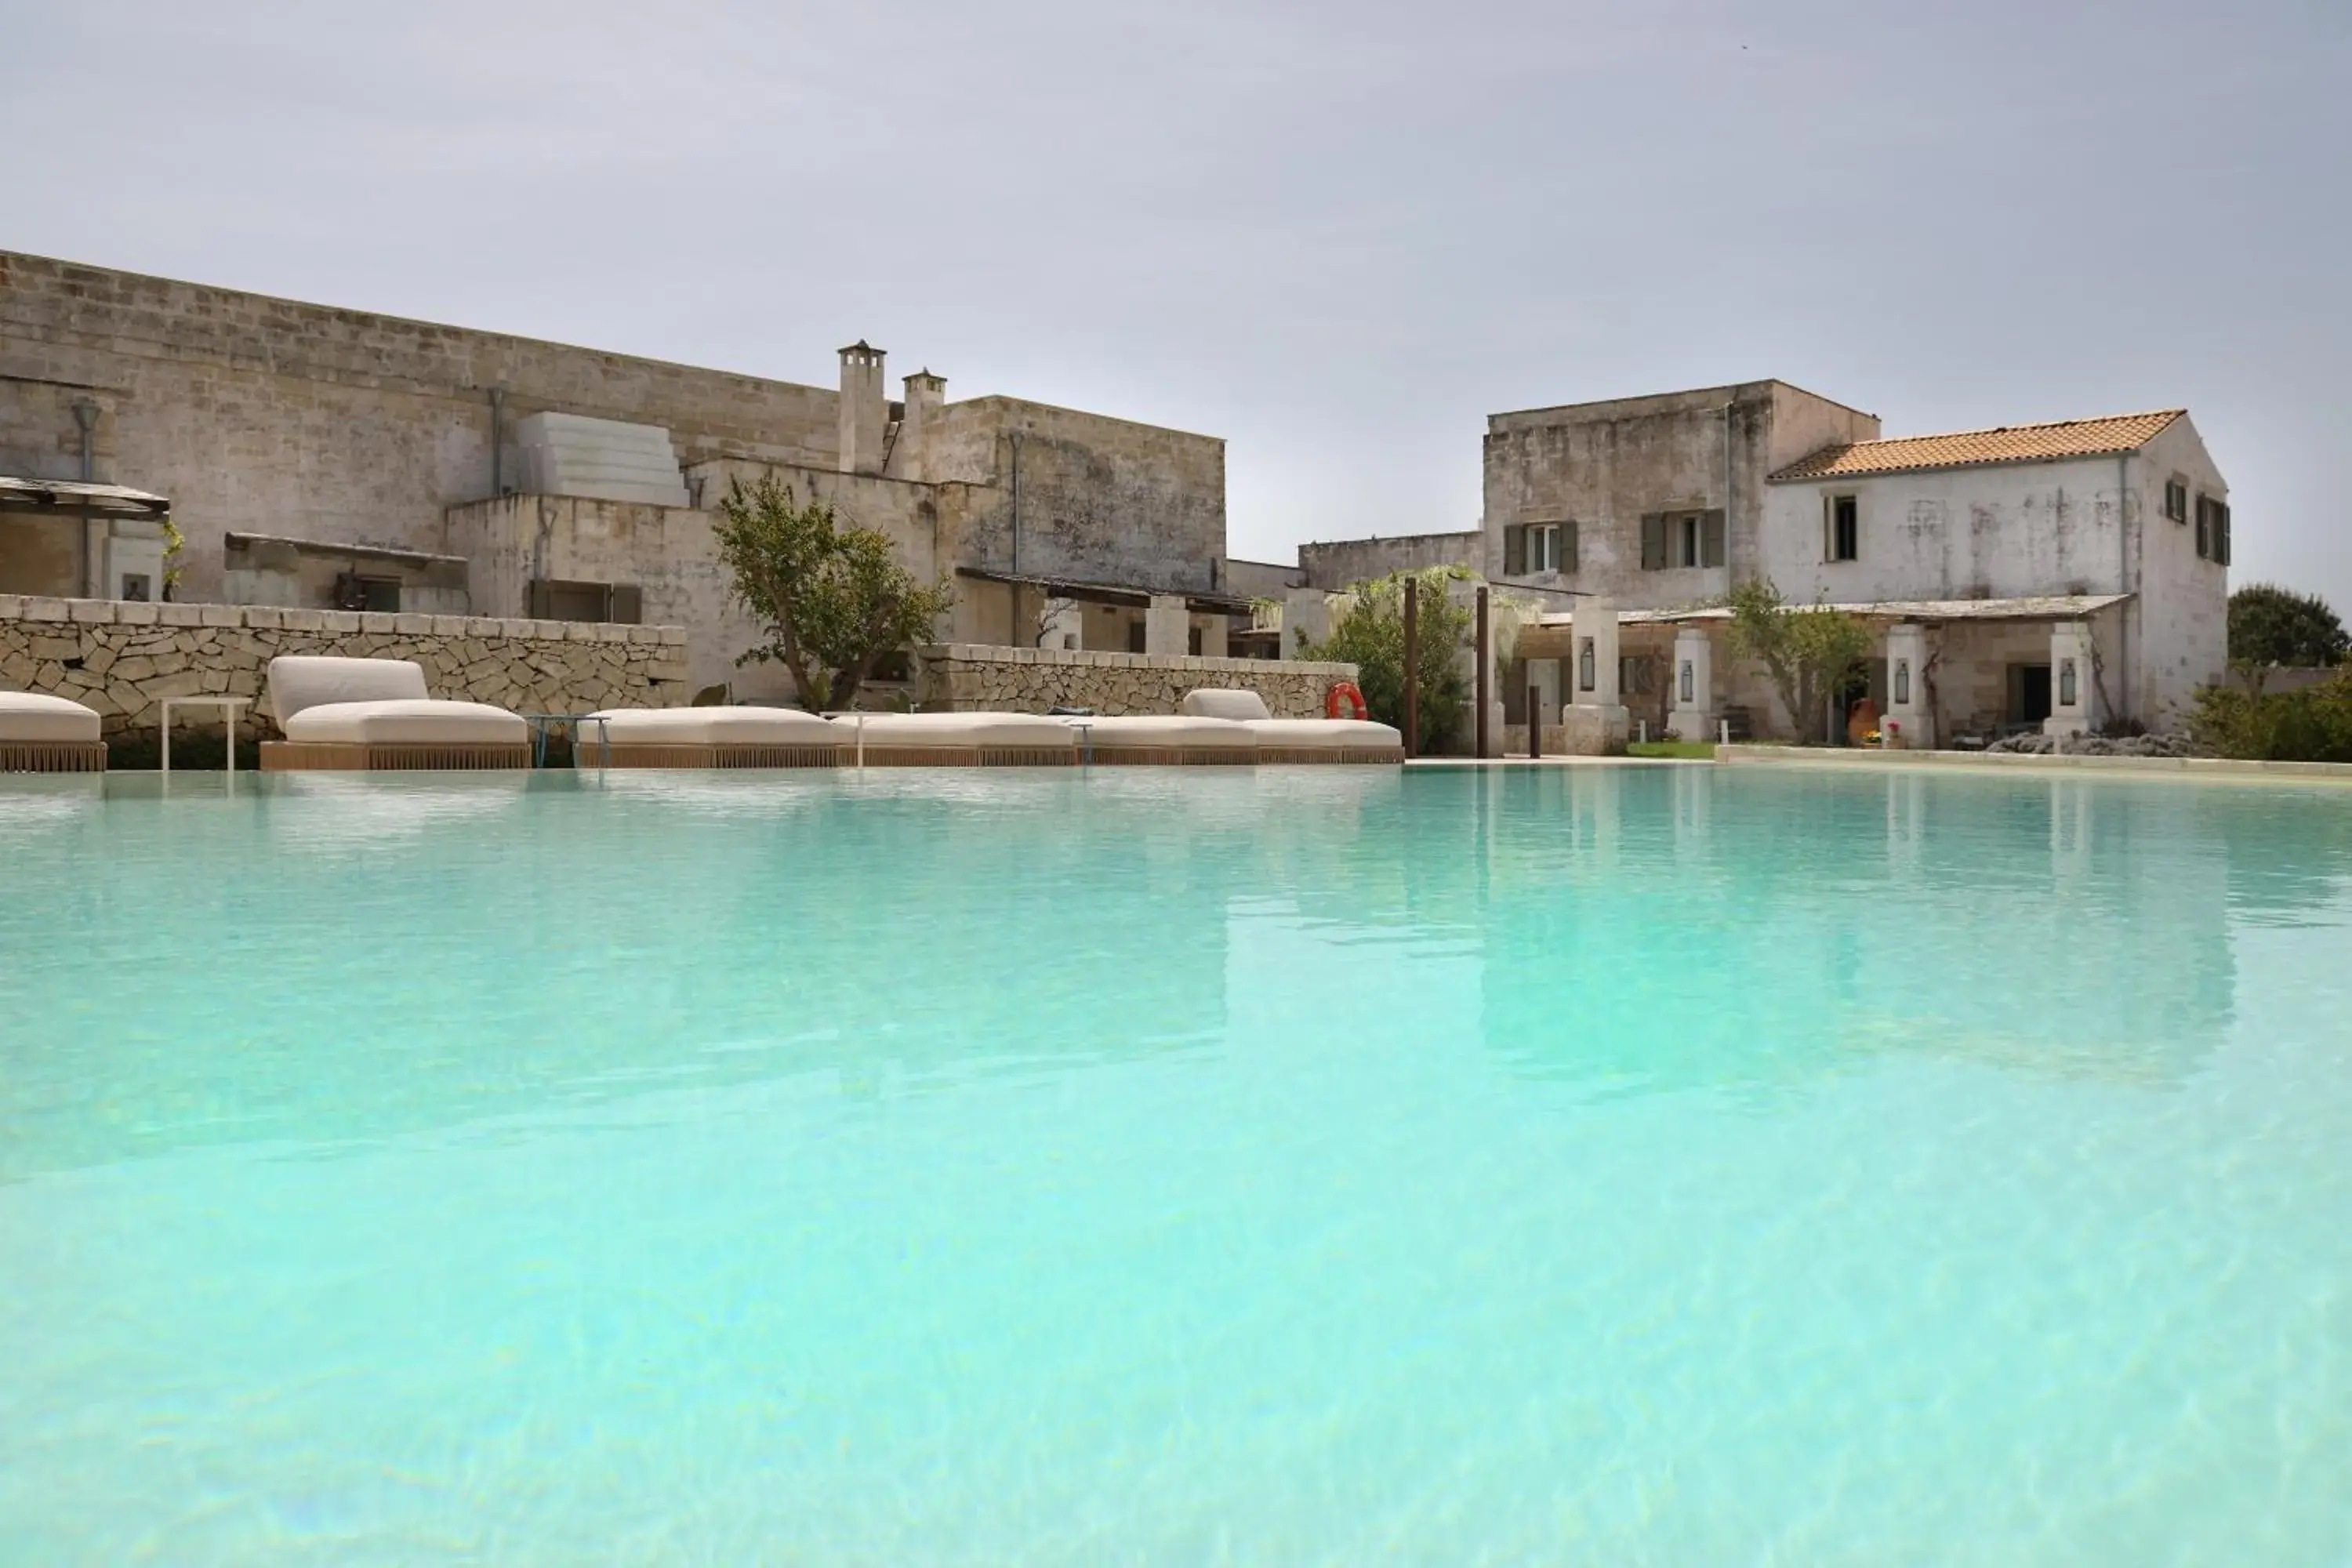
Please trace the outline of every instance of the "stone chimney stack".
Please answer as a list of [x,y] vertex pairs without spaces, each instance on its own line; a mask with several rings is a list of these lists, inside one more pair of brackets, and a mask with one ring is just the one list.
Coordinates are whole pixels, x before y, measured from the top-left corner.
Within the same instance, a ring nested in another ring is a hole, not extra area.
[[892,447],[890,467],[892,476],[915,480],[927,479],[925,441],[933,416],[944,403],[945,379],[926,369],[904,378],[904,404],[898,432]]
[[879,473],[883,466],[887,411],[884,392],[885,352],[860,341],[840,350],[839,435],[839,469],[845,473]]

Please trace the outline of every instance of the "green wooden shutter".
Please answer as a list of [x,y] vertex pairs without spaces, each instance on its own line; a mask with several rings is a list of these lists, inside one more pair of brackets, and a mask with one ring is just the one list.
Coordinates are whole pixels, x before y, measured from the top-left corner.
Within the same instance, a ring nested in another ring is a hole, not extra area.
[[1526,571],[1526,528],[1519,525],[1510,525],[1504,528],[1504,576],[1510,577],[1524,575]]
[[2217,502],[2215,507],[2216,516],[2217,549],[2215,554],[2216,562],[2226,566],[2231,563],[2231,523],[2230,507],[2224,502]]
[[1572,575],[1579,568],[1579,524],[1571,520],[1560,523],[1559,571]]
[[1664,570],[1666,564],[1666,519],[1662,513],[1643,514],[1641,520],[1642,536],[1642,565],[1643,570]]
[[1701,564],[1706,567],[1720,567],[1726,563],[1726,513],[1717,508],[1704,514],[1701,528]]

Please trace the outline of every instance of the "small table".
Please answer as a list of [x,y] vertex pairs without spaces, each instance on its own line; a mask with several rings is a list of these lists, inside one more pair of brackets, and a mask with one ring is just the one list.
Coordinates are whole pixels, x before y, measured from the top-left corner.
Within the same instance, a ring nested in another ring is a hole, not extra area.
[[238,710],[250,705],[252,699],[239,696],[203,695],[160,699],[162,729],[161,771],[167,775],[171,770],[171,731],[173,707],[214,707],[223,710],[227,729],[226,773],[235,773],[235,725]]
[[557,724],[571,724],[575,758],[579,743],[577,725],[592,721],[600,726],[600,741],[608,762],[610,753],[609,721],[605,716],[593,713],[525,712],[519,715],[531,725],[534,736],[534,769],[544,769],[547,746],[552,727]]

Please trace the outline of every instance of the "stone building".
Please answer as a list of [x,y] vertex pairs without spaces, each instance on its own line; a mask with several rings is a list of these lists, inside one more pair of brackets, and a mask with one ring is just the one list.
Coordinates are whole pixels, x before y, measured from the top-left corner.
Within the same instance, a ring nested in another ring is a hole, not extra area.
[[1493,416],[1485,442],[1483,573],[1551,607],[1519,637],[1523,667],[1503,679],[1510,722],[1524,723],[1529,686],[1549,723],[1564,699],[1611,682],[1579,672],[1574,603],[1611,603],[1623,620],[1615,681],[1624,706],[1653,731],[1713,735],[1725,717],[1769,735],[1800,731],[1759,670],[1732,658],[1717,601],[1745,579],[1769,578],[1790,603],[1839,605],[1873,626],[1874,656],[1845,700],[1869,695],[1912,744],[2035,726],[2069,731],[2124,721],[2176,728],[2200,686],[2221,679],[2225,664],[2230,518],[2227,486],[2184,410],[1885,440],[1877,417],[1776,380]]
[[173,563],[177,599],[255,605],[685,626],[691,680],[757,698],[789,694],[780,668],[733,664],[756,636],[730,603],[709,527],[730,483],[771,476],[890,536],[911,570],[959,587],[945,640],[1215,656],[1249,602],[1228,579],[1223,440],[1005,396],[948,401],[945,378],[921,369],[890,397],[883,352],[861,342],[840,351],[837,387],[809,386],[0,252],[0,594],[118,598],[163,589],[162,514],[185,539]]

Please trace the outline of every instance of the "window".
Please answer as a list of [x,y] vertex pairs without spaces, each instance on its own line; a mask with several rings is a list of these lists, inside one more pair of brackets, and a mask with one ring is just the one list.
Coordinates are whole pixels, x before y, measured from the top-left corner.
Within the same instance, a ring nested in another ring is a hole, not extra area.
[[1858,560],[1859,512],[1858,496],[1843,495],[1825,498],[1824,535],[1824,560],[1831,563],[1853,562]]
[[1507,526],[1504,531],[1504,575],[1507,577],[1574,572],[1577,565],[1577,525],[1573,521]]
[[575,622],[639,624],[642,620],[642,594],[638,585],[590,582],[541,579],[530,584],[530,611],[532,618]]
[[2185,481],[2176,478],[2166,482],[2163,504],[2163,516],[2179,523],[2185,524],[2189,521],[2189,487]]
[[398,579],[347,574],[339,574],[335,585],[335,606],[339,609],[386,613],[395,613],[400,609],[401,584]]
[[2199,557],[2225,566],[2230,563],[2231,550],[2230,509],[2225,502],[2212,497],[2199,495],[2196,503],[2196,547]]
[[1684,569],[1718,567],[1725,563],[1725,513],[1720,509],[1647,514],[1642,519],[1643,565],[1645,570]]

